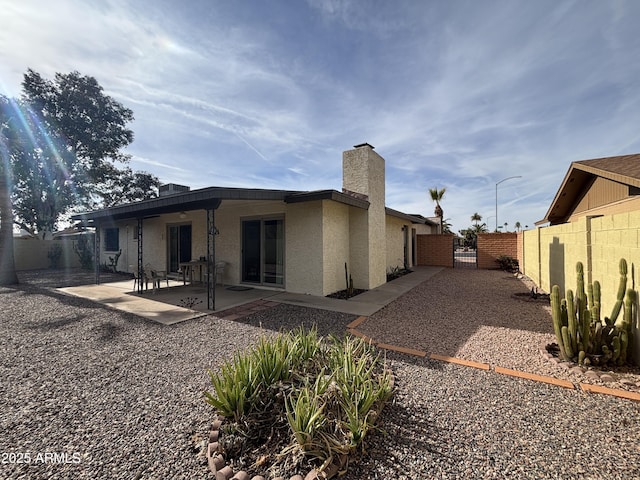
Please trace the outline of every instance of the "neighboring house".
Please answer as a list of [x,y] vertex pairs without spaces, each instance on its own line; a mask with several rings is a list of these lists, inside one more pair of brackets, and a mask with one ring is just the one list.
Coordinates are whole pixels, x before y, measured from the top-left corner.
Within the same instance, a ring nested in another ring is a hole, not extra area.
[[[577,262],[582,262],[585,283],[599,282],[601,287],[601,316],[609,315],[616,303],[620,282],[619,260],[624,257],[628,265],[627,288],[633,288],[637,291],[638,280],[636,276],[640,265],[640,154],[635,154],[572,162],[543,220],[535,225],[549,224],[544,227],[519,233],[518,255],[521,271],[545,291],[550,292],[554,284],[559,286],[562,297],[568,289],[575,289],[577,280],[576,267]],[[632,321],[633,354],[635,363],[640,366],[640,325]]]
[[427,219],[410,215],[385,207],[385,160],[368,144],[363,144],[343,153],[343,190],[300,191],[212,187],[190,191],[187,187],[172,185],[162,188],[160,197],[78,215],[73,218],[97,227],[99,256],[102,263],[122,249],[119,266],[132,272],[144,265],[178,274],[182,262],[209,258],[216,262],[225,261],[224,283],[280,288],[292,292],[323,296],[345,288],[345,262],[352,277],[355,288],[370,289],[385,283],[387,269],[398,266],[410,267],[416,264],[416,238],[418,234],[435,233],[435,224]]
[[578,161],[572,163],[550,207],[543,220],[536,222],[536,225],[546,224],[555,225],[574,221],[581,217],[592,216],[609,215],[640,210],[640,154],[620,156]]

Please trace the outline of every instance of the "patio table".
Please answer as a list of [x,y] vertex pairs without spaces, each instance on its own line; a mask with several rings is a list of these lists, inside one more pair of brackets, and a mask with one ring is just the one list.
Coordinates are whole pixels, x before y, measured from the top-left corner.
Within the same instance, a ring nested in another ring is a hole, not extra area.
[[195,267],[198,267],[199,271],[199,280],[202,284],[202,273],[203,267],[206,267],[207,261],[196,260],[198,261],[180,262],[179,266],[182,271],[183,279],[183,284],[186,285],[186,271],[189,270],[190,283],[193,283],[193,272]]

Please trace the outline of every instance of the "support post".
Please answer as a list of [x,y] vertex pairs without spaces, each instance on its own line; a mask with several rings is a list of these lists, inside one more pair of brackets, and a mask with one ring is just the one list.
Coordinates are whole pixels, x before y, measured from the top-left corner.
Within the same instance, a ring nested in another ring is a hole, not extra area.
[[101,231],[100,224],[96,223],[95,229],[94,242],[94,265],[95,283],[100,285],[100,257],[101,245],[100,247],[101,241]]
[[138,281],[137,285],[138,293],[142,293],[143,291],[144,272],[143,257],[143,218],[141,217],[137,219],[137,242],[138,240],[137,249],[137,269]]
[[215,309],[215,286],[216,282],[215,261],[215,235],[216,233],[214,208],[208,208],[207,211],[207,289],[208,309],[214,311]]

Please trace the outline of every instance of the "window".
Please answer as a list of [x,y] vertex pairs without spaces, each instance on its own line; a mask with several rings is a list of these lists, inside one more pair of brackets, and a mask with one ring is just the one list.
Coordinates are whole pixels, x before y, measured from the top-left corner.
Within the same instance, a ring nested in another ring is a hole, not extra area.
[[106,228],[104,236],[105,247],[105,251],[111,252],[115,252],[119,251],[119,228]]

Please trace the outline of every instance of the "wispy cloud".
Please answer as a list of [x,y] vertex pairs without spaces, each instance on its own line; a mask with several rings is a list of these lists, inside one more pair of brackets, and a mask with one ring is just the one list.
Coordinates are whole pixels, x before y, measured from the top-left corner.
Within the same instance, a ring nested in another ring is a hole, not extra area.
[[495,216],[495,182],[514,174],[523,179],[499,185],[499,220],[531,225],[543,216],[571,161],[640,151],[639,37],[636,32],[640,5],[635,0],[603,2],[598,0],[515,2],[500,1],[402,2],[323,0],[245,4],[228,0],[201,2],[102,0],[98,2],[59,0],[54,11],[46,0],[23,2],[0,0],[4,20],[0,35],[0,92],[17,96],[23,72],[30,67],[46,76],[73,70],[96,77],[108,93],[134,110],[136,139],[129,149],[135,163],[159,175],[163,181],[178,181],[195,186],[219,185],[301,189],[341,188],[341,151],[368,140],[387,161],[387,194],[389,207],[431,216],[433,207],[425,192],[432,186],[447,187],[443,208],[457,230],[468,226],[475,210],[486,217]]

